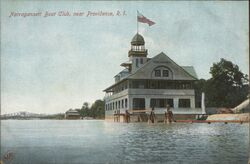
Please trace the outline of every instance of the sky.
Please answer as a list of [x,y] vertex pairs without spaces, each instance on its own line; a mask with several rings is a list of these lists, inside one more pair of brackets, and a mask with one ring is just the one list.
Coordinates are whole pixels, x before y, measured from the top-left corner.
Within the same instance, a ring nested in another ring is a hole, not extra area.
[[[211,77],[209,71],[213,63],[219,62],[222,57],[238,65],[242,72],[248,74],[249,62],[249,34],[248,1],[237,1],[180,1],[159,1],[155,2],[145,1],[125,1],[115,2],[107,1],[103,2],[97,1],[93,2],[75,1],[12,1],[2,0],[1,5],[1,114],[22,111],[26,111],[38,113],[60,113],[72,108],[80,108],[84,102],[92,103],[98,99],[103,99],[105,94],[103,90],[114,83],[114,76],[123,69],[120,64],[128,59],[128,54],[131,39],[136,33],[137,26],[136,17],[137,10],[157,24],[149,27],[145,24],[139,24],[139,33],[143,35],[149,53],[148,57],[152,57],[162,52],[166,54],[178,64],[182,66],[194,66],[199,78],[207,79]],[[88,12],[121,12],[121,16],[86,16]],[[41,16],[11,16],[11,12],[18,13],[33,13],[42,12]],[[58,16],[59,11],[69,12],[72,16]],[[56,12],[55,16],[43,17],[46,12]],[[83,16],[73,16],[73,12],[84,12]]]

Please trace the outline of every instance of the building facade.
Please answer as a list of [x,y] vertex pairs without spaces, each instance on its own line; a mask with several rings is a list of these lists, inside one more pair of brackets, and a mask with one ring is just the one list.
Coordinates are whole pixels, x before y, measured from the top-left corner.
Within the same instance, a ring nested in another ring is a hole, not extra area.
[[80,119],[81,117],[78,111],[77,110],[69,109],[69,110],[65,112],[65,119]]
[[162,52],[152,58],[148,58],[148,52],[146,48],[144,38],[138,32],[133,38],[131,42],[131,48],[128,53],[128,61],[121,64],[124,69],[115,76],[115,83],[104,90],[106,92],[105,99],[105,119],[109,120],[113,120],[115,115],[120,114],[121,117],[127,111],[131,113],[141,110],[151,110],[153,106],[156,114],[163,115],[167,104],[170,106],[175,115],[184,116],[193,116],[197,114],[202,114],[202,110],[199,108],[195,108],[195,100],[194,83],[197,78],[196,72],[192,66],[180,66]]

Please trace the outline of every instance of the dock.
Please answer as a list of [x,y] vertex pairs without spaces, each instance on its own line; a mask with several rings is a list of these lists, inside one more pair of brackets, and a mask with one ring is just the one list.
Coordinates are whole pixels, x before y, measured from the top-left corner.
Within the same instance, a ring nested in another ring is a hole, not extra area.
[[[141,122],[158,123],[165,122],[166,120],[165,116],[164,111],[153,111],[150,109],[143,109],[139,110],[127,110],[126,113],[122,113],[116,112],[118,113],[113,113],[113,121],[116,122],[123,122],[127,123],[132,122]],[[177,115],[179,114],[175,114],[174,116],[174,120],[172,120],[172,122],[179,123],[205,123],[209,124],[214,123],[222,123],[226,124],[231,123],[237,123],[241,124],[245,123],[249,123],[249,119],[244,117],[238,117],[234,119],[233,120],[232,116],[228,117],[224,116],[227,114],[219,114],[219,119],[217,118],[218,116],[212,119],[202,120],[206,118],[203,118],[209,116],[205,114],[197,114],[192,118],[182,118]],[[211,116],[209,117],[213,116],[215,115],[209,115]],[[229,118],[231,119],[226,119]]]
[[209,123],[207,124],[216,123],[226,123],[224,124],[231,123],[238,123],[242,124],[245,123],[249,123],[248,121],[234,120],[176,120],[176,122],[183,123]]

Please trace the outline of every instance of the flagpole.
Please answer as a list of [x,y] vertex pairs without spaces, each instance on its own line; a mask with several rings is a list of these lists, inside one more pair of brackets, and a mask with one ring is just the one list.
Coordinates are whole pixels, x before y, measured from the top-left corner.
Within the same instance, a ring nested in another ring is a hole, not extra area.
[[138,33],[138,25],[139,27],[138,20],[138,9],[137,11],[137,15],[136,19],[137,23],[137,35]]

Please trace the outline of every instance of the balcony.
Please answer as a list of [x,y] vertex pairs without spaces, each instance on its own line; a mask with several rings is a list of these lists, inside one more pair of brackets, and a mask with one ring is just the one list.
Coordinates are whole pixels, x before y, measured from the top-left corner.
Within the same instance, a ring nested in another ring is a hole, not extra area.
[[147,56],[148,52],[146,49],[144,50],[131,50],[128,52],[128,56]]
[[[174,115],[175,114],[202,114],[202,109],[200,108],[171,108],[171,109]],[[149,113],[151,112],[151,108],[149,109],[133,110],[128,110],[132,113],[142,113],[144,112]],[[155,114],[164,114],[166,112],[166,108],[155,108],[154,111]]]
[[108,101],[118,98],[128,95],[128,89],[126,89],[118,93],[107,96],[105,96],[105,100]]
[[181,95],[185,96],[186,95],[192,95],[193,97],[194,93],[194,90],[192,89],[129,89],[128,92],[128,94],[133,94],[148,95],[148,94],[152,95],[156,94],[154,95],[173,95],[173,96],[177,95]]

